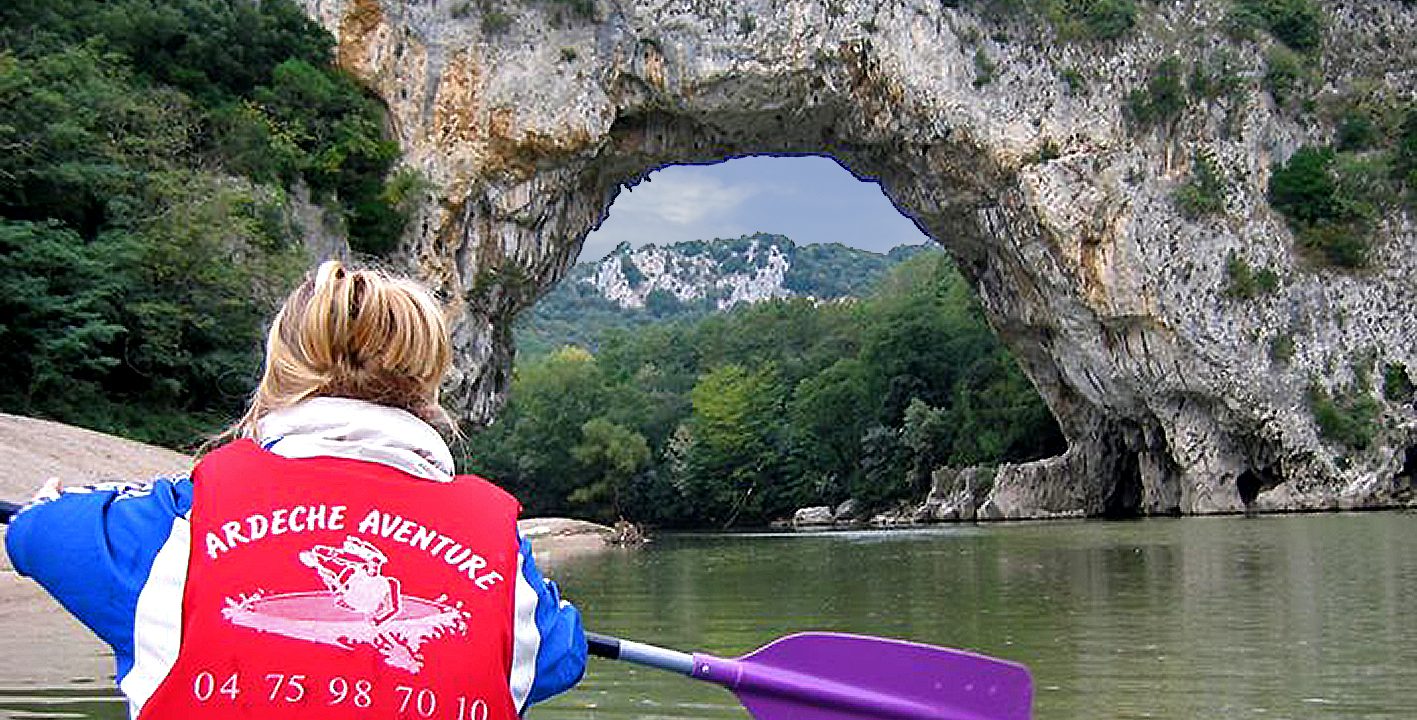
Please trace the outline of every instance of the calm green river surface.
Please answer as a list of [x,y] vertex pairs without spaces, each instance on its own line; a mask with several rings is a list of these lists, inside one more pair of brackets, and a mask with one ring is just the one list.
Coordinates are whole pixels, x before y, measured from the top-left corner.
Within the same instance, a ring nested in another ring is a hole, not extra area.
[[[552,560],[550,570],[596,631],[684,649],[736,656],[797,629],[841,630],[964,648],[1024,663],[1032,669],[1036,686],[1035,717],[1045,720],[1091,720],[1100,718],[1417,719],[1417,514],[1395,513],[1000,524],[879,532],[662,536],[645,549]],[[531,711],[533,720],[605,720],[748,717],[729,692],[667,674],[594,658],[580,687]],[[0,682],[0,711],[11,717],[125,718],[117,704],[104,701],[106,678],[77,678],[66,687],[37,688],[15,679]]]

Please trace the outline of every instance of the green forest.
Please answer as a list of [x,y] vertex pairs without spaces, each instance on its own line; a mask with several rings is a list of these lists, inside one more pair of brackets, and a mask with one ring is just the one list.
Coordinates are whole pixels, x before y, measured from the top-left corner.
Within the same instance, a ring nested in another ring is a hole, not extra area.
[[496,422],[466,442],[465,469],[493,478],[517,495],[531,514],[562,514],[606,520],[624,519],[661,526],[720,527],[763,524],[801,507],[855,499],[869,509],[925,495],[933,468],[1033,459],[1059,453],[1064,443],[1052,415],[987,324],[969,287],[945,253],[920,253],[895,268],[866,299],[823,303],[801,298],[768,301],[693,320],[606,331],[595,354],[573,345],[517,365],[508,406]]
[[7,0],[0,8],[0,306],[0,410],[72,423],[176,447],[187,446],[237,416],[257,374],[261,325],[309,260],[292,217],[294,199],[309,193],[360,252],[379,252],[395,245],[405,223],[401,201],[410,179],[389,175],[399,147],[383,135],[383,107],[332,64],[333,39],[288,0],[254,3],[237,0]]

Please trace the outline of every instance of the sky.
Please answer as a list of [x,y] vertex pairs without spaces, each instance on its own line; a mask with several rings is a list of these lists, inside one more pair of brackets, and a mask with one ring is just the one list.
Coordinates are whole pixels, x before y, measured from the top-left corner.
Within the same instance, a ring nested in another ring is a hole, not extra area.
[[600,260],[622,241],[637,247],[650,243],[661,246],[697,239],[732,238],[756,232],[784,234],[798,244],[836,242],[882,254],[895,246],[922,244],[929,239],[894,208],[874,182],[862,182],[830,158],[818,157],[776,157],[756,156],[709,165],[673,165],[650,174],[645,182],[620,192],[602,226],[587,237],[578,261]]

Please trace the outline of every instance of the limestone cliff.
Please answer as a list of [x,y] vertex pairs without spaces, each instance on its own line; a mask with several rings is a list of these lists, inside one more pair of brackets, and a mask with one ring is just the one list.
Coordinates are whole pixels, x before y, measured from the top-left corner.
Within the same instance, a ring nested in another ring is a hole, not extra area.
[[705,254],[690,255],[651,245],[637,250],[626,249],[597,263],[591,276],[585,280],[610,301],[624,308],[643,308],[649,295],[657,291],[666,293],[679,302],[698,302],[712,296],[716,309],[724,310],[740,303],[751,303],[793,295],[783,284],[791,263],[790,257],[774,242],[751,238],[739,261],[744,267],[726,272],[722,262]]
[[[1410,396],[1388,399],[1366,378],[1386,367],[1417,368],[1413,341],[1417,238],[1410,215],[1392,210],[1379,222],[1370,270],[1335,270],[1307,261],[1264,195],[1272,168],[1302,145],[1329,143],[1335,125],[1318,113],[1281,110],[1262,80],[1272,39],[1230,40],[1225,0],[1142,3],[1136,27],[1115,40],[1069,40],[1032,14],[991,14],[989,2],[807,0],[510,0],[495,3],[466,0],[303,0],[308,12],[337,35],[339,59],[385,99],[407,162],[431,180],[432,196],[406,242],[405,259],[456,299],[460,375],[449,389],[469,419],[486,419],[499,407],[509,376],[511,319],[561,278],[619,190],[658,166],[758,153],[827,153],[859,175],[877,178],[892,201],[954,254],[980,294],[993,326],[1021,359],[1069,437],[1063,457],[999,469],[982,512],[1008,518],[1054,514],[1203,513],[1384,504],[1411,485],[1417,455],[1417,413]],[[1410,101],[1417,86],[1417,8],[1394,0],[1322,2],[1324,26],[1315,102],[1357,91]],[[1239,83],[1229,96],[1197,98],[1165,123],[1142,126],[1128,119],[1127,96],[1145,85],[1159,58],[1206,60],[1222,52]],[[1363,394],[1378,404],[1377,435],[1361,450],[1322,437],[1309,402],[1313,388]],[[1223,213],[1188,221],[1171,199],[1202,153],[1230,178]],[[1227,294],[1226,259],[1233,253],[1277,273],[1277,290],[1246,300]]]
[[[621,309],[644,309],[656,293],[693,309],[725,310],[740,304],[751,304],[779,298],[800,297],[828,300],[864,296],[894,265],[921,252],[938,251],[937,245],[899,246],[884,255],[836,244],[799,246],[787,236],[757,233],[733,239],[698,240],[663,246],[650,244],[635,249],[624,243],[598,262],[577,263],[563,280],[563,287],[577,284],[592,291],[594,295]],[[575,297],[574,291],[563,295]]]

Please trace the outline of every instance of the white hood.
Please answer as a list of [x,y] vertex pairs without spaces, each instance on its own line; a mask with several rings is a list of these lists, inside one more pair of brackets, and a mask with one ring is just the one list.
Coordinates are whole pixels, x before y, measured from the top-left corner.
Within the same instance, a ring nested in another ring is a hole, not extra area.
[[447,444],[431,426],[407,411],[364,401],[346,398],[318,397],[269,413],[259,421],[257,441],[264,449],[288,458],[335,457],[377,462],[423,478],[439,481],[450,481],[454,472],[454,462]]

